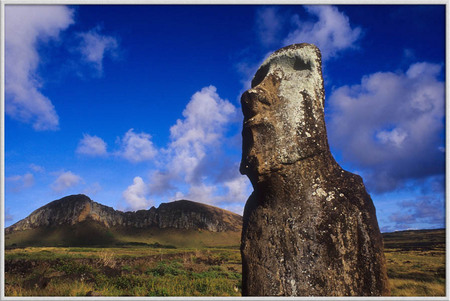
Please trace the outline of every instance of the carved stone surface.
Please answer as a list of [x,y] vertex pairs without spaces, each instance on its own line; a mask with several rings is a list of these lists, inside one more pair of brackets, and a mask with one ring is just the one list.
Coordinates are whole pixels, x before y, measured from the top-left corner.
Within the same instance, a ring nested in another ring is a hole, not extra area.
[[258,70],[252,82],[252,87],[242,95],[241,102],[244,115],[243,138],[243,151],[240,171],[249,177],[254,189],[245,206],[241,248],[243,264],[243,295],[275,296],[361,296],[389,294],[382,239],[377,222],[375,208],[360,177],[343,170],[336,162],[329,151],[324,118],[324,92],[320,51],[312,44],[297,44],[280,49],[267,58]]

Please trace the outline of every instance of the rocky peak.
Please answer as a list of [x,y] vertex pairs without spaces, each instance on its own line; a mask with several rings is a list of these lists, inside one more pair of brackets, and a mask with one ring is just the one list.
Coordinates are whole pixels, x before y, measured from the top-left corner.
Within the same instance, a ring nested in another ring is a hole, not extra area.
[[242,217],[239,215],[216,207],[187,200],[180,200],[162,204],[158,207],[157,211],[160,218],[160,227],[165,228],[170,227],[170,225],[176,225],[176,228],[181,228],[204,229],[215,232],[232,231],[241,231]]

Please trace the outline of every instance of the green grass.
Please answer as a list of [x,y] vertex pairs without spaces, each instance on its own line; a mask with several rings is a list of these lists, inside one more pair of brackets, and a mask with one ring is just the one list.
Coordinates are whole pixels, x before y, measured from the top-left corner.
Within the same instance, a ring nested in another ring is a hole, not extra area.
[[[119,247],[32,247],[9,249],[5,250],[5,296],[84,296],[88,295],[107,296],[241,296],[241,258],[239,248],[235,246],[204,248],[159,248],[138,244],[126,244]],[[384,234],[387,267],[392,296],[445,296],[445,230],[436,231],[400,232]]]
[[383,234],[388,275],[393,296],[445,296],[445,230],[442,229],[438,230],[405,231]]
[[6,250],[5,279],[5,295],[10,296],[83,296],[90,295],[113,296],[240,296],[241,270],[239,249],[231,249],[156,249],[145,247],[107,248],[98,249],[92,248],[42,248],[33,247],[21,249]]

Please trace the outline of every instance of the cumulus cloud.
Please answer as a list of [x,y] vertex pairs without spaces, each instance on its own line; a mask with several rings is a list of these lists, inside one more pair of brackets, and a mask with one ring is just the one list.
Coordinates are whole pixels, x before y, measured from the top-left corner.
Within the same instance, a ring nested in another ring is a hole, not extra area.
[[183,112],[184,119],[178,119],[175,125],[170,128],[170,133],[171,142],[169,146],[168,152],[171,159],[170,166],[174,173],[184,175],[184,180],[191,183],[200,181],[204,171],[197,168],[201,165],[202,160],[207,159],[206,154],[208,149],[208,156],[213,156],[213,152],[220,144],[227,126],[236,119],[236,108],[229,101],[221,99],[217,93],[215,86],[209,86],[194,94]]
[[187,199],[217,206],[218,205],[224,208],[238,213],[242,213],[243,205],[251,193],[251,186],[249,185],[249,181],[246,176],[238,175],[237,172],[235,176],[229,180],[219,184],[218,183],[208,184],[204,182],[196,184],[190,184],[187,194],[178,190],[174,197],[175,200],[182,199]]
[[[297,43],[313,43],[321,50],[323,62],[333,58],[346,50],[357,48],[357,43],[362,35],[362,29],[351,25],[348,17],[334,6],[318,5],[312,5],[310,6],[303,6],[307,13],[308,17],[304,20],[297,14],[290,15],[288,11],[283,11],[278,7],[263,7],[257,10],[255,20],[255,32],[265,52],[255,60],[254,58],[247,57],[242,61],[236,64],[236,68],[242,75],[241,81],[243,85],[241,93],[250,88],[252,79],[258,68],[263,62],[275,49]],[[311,22],[311,17],[315,19]]]
[[423,62],[412,64],[405,73],[380,72],[363,77],[360,84],[352,86],[345,86],[335,89],[329,98],[330,108],[330,113],[328,128],[331,146],[342,152],[343,160],[353,163],[363,169],[369,188],[376,192],[390,191],[399,187],[408,180],[421,179],[434,175],[443,174],[445,165],[444,141],[442,137],[444,128],[445,85],[439,78],[442,69],[440,65]]
[[305,6],[306,11],[311,15],[317,18],[317,22],[302,21],[297,14],[292,17],[294,28],[282,42],[286,45],[305,42],[314,44],[321,50],[323,59],[326,60],[331,58],[343,50],[354,48],[357,41],[361,36],[362,31],[360,27],[356,27],[352,28],[350,24],[349,19],[346,15],[333,6],[319,5],[313,5],[309,6]]
[[245,201],[249,196],[252,190],[251,189],[248,178],[245,176],[235,176],[229,180],[224,183],[224,186],[227,188],[227,192],[226,199],[231,200],[234,202],[240,202],[244,200]]
[[56,180],[51,184],[51,187],[54,192],[60,192],[64,191],[81,183],[83,180],[80,176],[75,174],[70,171],[60,173]]
[[151,135],[143,132],[139,133],[135,133],[133,129],[129,129],[122,138],[118,140],[121,149],[116,154],[126,159],[131,162],[135,163],[153,159],[157,155],[157,150],[154,146],[151,140]]
[[16,175],[8,177],[6,177],[6,180],[7,188],[12,190],[14,192],[19,192],[23,190],[31,187],[34,185],[35,181],[33,174],[29,173],[27,173],[23,175]]
[[129,186],[123,193],[123,197],[131,208],[133,210],[143,209],[147,209],[152,202],[148,199],[146,197],[148,193],[148,186],[146,185],[141,177],[135,177],[133,180],[133,184]]
[[249,194],[249,183],[247,179],[239,174],[237,162],[224,151],[231,138],[227,138],[227,132],[231,126],[239,122],[236,108],[227,100],[221,99],[214,86],[208,86],[195,93],[191,98],[182,114],[183,118],[178,120],[170,129],[170,142],[166,148],[161,150],[159,160],[162,168],[153,171],[150,175],[150,180],[147,186],[149,197],[162,197],[166,200],[172,200],[184,198],[215,205],[222,204],[229,207],[239,202],[241,206],[234,206],[233,209],[242,207]]
[[76,153],[85,155],[94,156],[103,156],[107,154],[107,145],[104,140],[96,136],[92,136],[87,134],[83,134],[83,138],[79,141],[76,151]]
[[161,196],[166,194],[169,192],[176,190],[176,186],[174,182],[179,176],[173,172],[167,169],[157,170],[152,171],[150,176],[151,180],[149,184],[149,188],[152,195]]
[[[222,99],[214,86],[208,86],[195,93],[191,98],[182,113],[183,118],[177,120],[175,124],[170,128],[170,141],[165,149],[161,149],[158,153],[158,164],[160,168],[153,170],[150,174],[150,180],[147,184],[141,177],[135,177],[132,185],[124,191],[123,197],[134,210],[147,208],[151,202],[150,198],[161,197],[164,201],[180,199],[187,199],[232,209],[241,213],[243,205],[250,193],[250,184],[246,177],[239,174],[238,162],[224,151],[232,139],[227,137],[229,127],[240,121],[236,107],[227,100]],[[146,136],[146,140],[150,141],[150,136]]]
[[208,204],[214,204],[216,198],[215,193],[217,189],[218,188],[214,185],[208,185],[204,183],[200,183],[200,184],[190,186],[188,192],[186,193],[179,191],[175,194],[175,199],[187,199]]
[[51,39],[58,40],[60,32],[64,30],[70,25],[74,23],[72,10],[64,6],[38,5],[29,6],[23,5],[6,5],[5,10],[5,110],[7,115],[20,121],[32,124],[35,130],[57,130],[59,125],[59,118],[50,99],[41,93],[43,82],[39,77],[37,70],[41,59],[37,49],[38,43],[47,41]]
[[79,142],[75,152],[79,154],[93,156],[106,156],[110,154],[123,158],[133,163],[136,163],[151,160],[157,155],[158,151],[151,140],[151,135],[143,132],[139,133],[134,132],[134,129],[130,129],[120,138],[118,137],[116,141],[118,149],[108,154],[106,142],[101,138],[97,136],[92,136],[87,134],[83,134],[83,138]]
[[98,26],[87,32],[83,32],[78,34],[81,40],[81,44],[79,50],[81,54],[84,61],[92,65],[97,71],[99,75],[102,75],[103,69],[103,61],[105,57],[116,58],[119,44],[117,38],[101,34],[101,28]]

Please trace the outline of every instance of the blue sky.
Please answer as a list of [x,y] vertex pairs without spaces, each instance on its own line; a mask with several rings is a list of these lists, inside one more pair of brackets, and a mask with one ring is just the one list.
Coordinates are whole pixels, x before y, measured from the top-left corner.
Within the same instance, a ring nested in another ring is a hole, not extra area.
[[161,203],[183,198],[215,205],[242,214],[244,204],[252,189],[247,177],[239,175],[238,167],[241,157],[241,126],[243,118],[239,101],[241,93],[249,88],[251,79],[260,64],[274,50],[293,43],[307,42],[316,44],[322,51],[326,98],[325,114],[332,153],[343,168],[362,176],[377,209],[377,217],[382,231],[445,227],[445,5],[343,5],[335,6],[191,5],[113,5],[37,6],[5,5],[5,179],[5,226],[11,225],[46,203],[70,194],[85,193],[95,201],[122,210],[148,209]]

